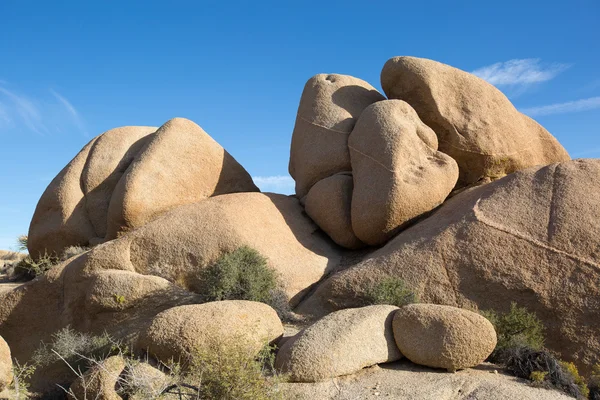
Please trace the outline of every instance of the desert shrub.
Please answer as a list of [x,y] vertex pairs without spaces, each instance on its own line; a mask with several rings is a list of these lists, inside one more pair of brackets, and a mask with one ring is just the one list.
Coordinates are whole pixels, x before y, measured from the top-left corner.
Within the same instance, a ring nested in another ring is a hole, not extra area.
[[31,257],[29,255],[24,258],[15,265],[13,275],[18,279],[30,280],[36,277],[44,274],[59,263],[60,259],[57,257],[46,253],[35,260]]
[[43,367],[59,361],[65,362],[75,370],[84,370],[88,368],[90,359],[97,360],[102,360],[107,358],[112,355],[123,353],[125,348],[121,343],[113,339],[107,334],[97,335],[93,335],[76,331],[69,327],[65,327],[52,335],[52,339],[50,343],[42,343],[38,349],[33,354],[32,361],[36,366]]
[[19,235],[17,239],[17,245],[18,251],[28,251],[28,236],[26,235]]
[[259,400],[278,399],[282,398],[278,389],[279,377],[274,374],[274,357],[273,348],[267,345],[263,349],[258,355],[240,340],[229,340],[225,342],[213,342],[202,349],[196,349],[193,355],[190,369],[184,380],[187,387],[196,387],[198,391],[198,398],[203,398],[219,400],[231,400],[238,399]]
[[535,314],[522,307],[518,307],[516,303],[512,303],[509,312],[504,314],[498,313],[492,310],[484,311],[481,314],[489,320],[494,326],[497,336],[497,344],[495,350],[488,359],[494,362],[504,362],[506,357],[506,352],[512,348],[526,347],[537,350],[542,349],[544,342],[544,328],[543,324]]
[[387,277],[376,281],[367,288],[365,296],[365,303],[369,305],[379,304],[394,305],[400,307],[413,303],[418,303],[418,296],[410,289],[402,279],[395,277]]
[[281,303],[281,291],[276,272],[268,266],[266,258],[255,250],[244,245],[232,252],[223,255],[213,263],[202,270],[198,277],[199,281],[198,290],[206,301],[235,300],[247,300],[274,304]]
[[15,400],[26,399],[30,398],[29,387],[29,381],[35,371],[36,367],[27,363],[23,364],[19,364],[18,360],[14,359],[13,364],[13,380],[9,387],[10,393]]
[[526,347],[513,347],[506,350],[506,367],[509,372],[518,377],[533,380],[535,384],[549,388],[553,387],[579,399],[585,399],[588,393],[585,383],[578,373],[574,365],[562,362],[546,350],[535,349]]

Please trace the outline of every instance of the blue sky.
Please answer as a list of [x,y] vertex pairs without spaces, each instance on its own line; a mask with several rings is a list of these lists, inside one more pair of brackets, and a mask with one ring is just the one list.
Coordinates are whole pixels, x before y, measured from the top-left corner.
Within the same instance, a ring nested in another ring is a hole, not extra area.
[[229,151],[255,178],[263,190],[291,193],[294,184],[287,175],[290,139],[300,94],[307,79],[316,73],[338,73],[358,76],[379,88],[379,73],[386,60],[396,55],[412,55],[434,59],[478,74],[501,88],[517,107],[535,118],[560,140],[573,157],[600,157],[600,27],[600,1],[441,1],[419,2],[384,1],[368,2],[338,1],[188,1],[21,1],[4,0],[0,4],[0,248],[14,248],[16,236],[25,232],[38,199],[50,180],[94,136],[112,128],[127,125],[160,125],[172,117],[185,117],[194,120]]

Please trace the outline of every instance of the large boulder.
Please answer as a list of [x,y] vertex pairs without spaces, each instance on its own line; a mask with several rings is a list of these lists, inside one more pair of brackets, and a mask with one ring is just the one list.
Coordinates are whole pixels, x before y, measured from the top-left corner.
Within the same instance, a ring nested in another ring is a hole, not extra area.
[[403,355],[414,363],[435,368],[444,368],[451,372],[476,366],[483,362],[493,351],[497,342],[496,334],[493,325],[484,317],[471,311],[449,306],[429,304],[413,304],[403,307],[395,313],[393,321],[393,330],[395,341]]
[[353,177],[351,173],[339,173],[323,179],[316,183],[310,190],[304,200],[306,213],[333,241],[342,246],[349,249],[357,249],[366,246],[356,236],[353,231],[351,216],[351,207],[353,188]]
[[88,246],[112,239],[131,229],[141,226],[165,212],[178,206],[195,202],[213,196],[228,193],[258,191],[249,174],[227,152],[196,124],[183,118],[174,118],[157,130],[152,127],[128,127],[113,129],[93,139],[59,174],[50,184],[40,199],[30,225],[28,245],[30,254],[35,257],[46,252],[60,254],[66,247],[76,245]]
[[398,307],[386,305],[374,305],[360,308],[341,310],[328,315],[313,324],[285,342],[279,351],[276,360],[276,367],[288,375],[291,381],[300,382],[315,382],[353,373],[372,365],[394,361],[402,357],[395,344],[392,328],[392,320]]
[[77,378],[71,385],[68,392],[68,398],[74,400],[83,400],[87,399],[104,400],[122,400],[116,389],[118,383],[120,383],[120,374],[125,369],[126,363],[122,356],[113,356],[93,366],[83,374]]
[[352,228],[358,238],[369,245],[380,245],[385,243],[410,221],[442,203],[454,187],[458,178],[458,167],[455,161],[447,155],[438,151],[437,137],[433,131],[421,121],[413,108],[404,101],[396,100],[388,100],[375,103],[365,108],[348,139],[354,180],[354,190],[352,195],[351,208]]
[[8,345],[4,339],[0,335],[0,393],[9,386],[12,381],[13,377],[13,367],[11,354],[10,349]]
[[466,186],[485,178],[494,179],[531,166],[549,164],[568,160],[569,156],[565,150],[551,134],[533,120],[517,111],[504,94],[492,85],[474,75],[435,61],[412,57],[395,57],[387,61],[381,73],[381,85],[388,98],[404,100],[414,108],[423,122],[434,130],[439,139],[439,150],[456,160],[460,168],[458,187]]
[[322,179],[340,172],[351,171],[350,158],[347,145],[348,136],[354,127],[355,122],[366,107],[375,102],[385,99],[374,87],[362,80],[347,75],[327,74],[320,74],[309,79],[305,86],[302,94],[292,137],[289,167],[290,175],[296,180],[296,193],[299,198],[303,198],[314,184]]
[[142,350],[147,351],[163,363],[168,363],[170,359],[186,363],[192,360],[195,355],[213,351],[221,346],[238,346],[242,349],[246,349],[251,354],[256,354],[266,345],[279,338],[283,333],[283,326],[274,309],[264,303],[230,300],[211,302],[202,304],[174,307],[159,314],[154,318],[146,331],[141,334],[136,347]]
[[486,185],[465,191],[449,199],[431,216],[401,233],[383,247],[358,264],[327,279],[298,308],[299,312],[322,314],[338,309],[359,306],[373,281],[389,276],[403,279],[416,293],[423,302],[471,308],[492,309],[506,313],[513,301],[536,313],[546,326],[547,346],[561,354],[562,358],[574,362],[585,371],[600,360],[600,254],[598,250],[600,209],[600,160],[575,160],[518,172]]
[[275,194],[251,193],[237,193],[213,197],[204,201],[180,207],[162,216],[156,220],[118,239],[106,244],[90,255],[94,263],[100,265],[116,264],[115,269],[129,269],[143,274],[160,276],[193,292],[199,290],[198,272],[224,254],[245,246],[251,247],[267,258],[268,263],[278,274],[284,290],[294,305],[307,293],[310,287],[336,268],[341,258],[340,250],[318,228],[304,213],[299,201],[293,197]]

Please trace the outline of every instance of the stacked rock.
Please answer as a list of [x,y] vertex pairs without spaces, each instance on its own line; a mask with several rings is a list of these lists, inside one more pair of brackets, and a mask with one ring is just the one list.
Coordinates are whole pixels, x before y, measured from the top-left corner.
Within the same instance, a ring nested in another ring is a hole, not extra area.
[[411,57],[394,57],[386,63],[381,74],[381,85],[389,101],[367,82],[345,75],[316,75],[307,82],[302,95],[292,139],[289,172],[296,182],[296,194],[305,205],[306,213],[338,244],[349,249],[382,245],[417,218],[439,206],[453,190],[496,179],[521,169],[569,160],[567,152],[547,131],[533,120],[517,111],[507,98],[494,86],[471,74],[435,61]]

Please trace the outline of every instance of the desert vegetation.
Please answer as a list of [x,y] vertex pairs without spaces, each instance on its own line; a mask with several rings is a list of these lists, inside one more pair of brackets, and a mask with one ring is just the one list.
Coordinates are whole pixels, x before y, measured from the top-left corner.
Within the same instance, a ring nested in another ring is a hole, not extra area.
[[395,277],[385,277],[374,282],[368,286],[365,297],[365,304],[370,305],[382,304],[385,305],[393,305],[400,307],[410,304],[419,302],[418,297],[408,286],[402,279]]

